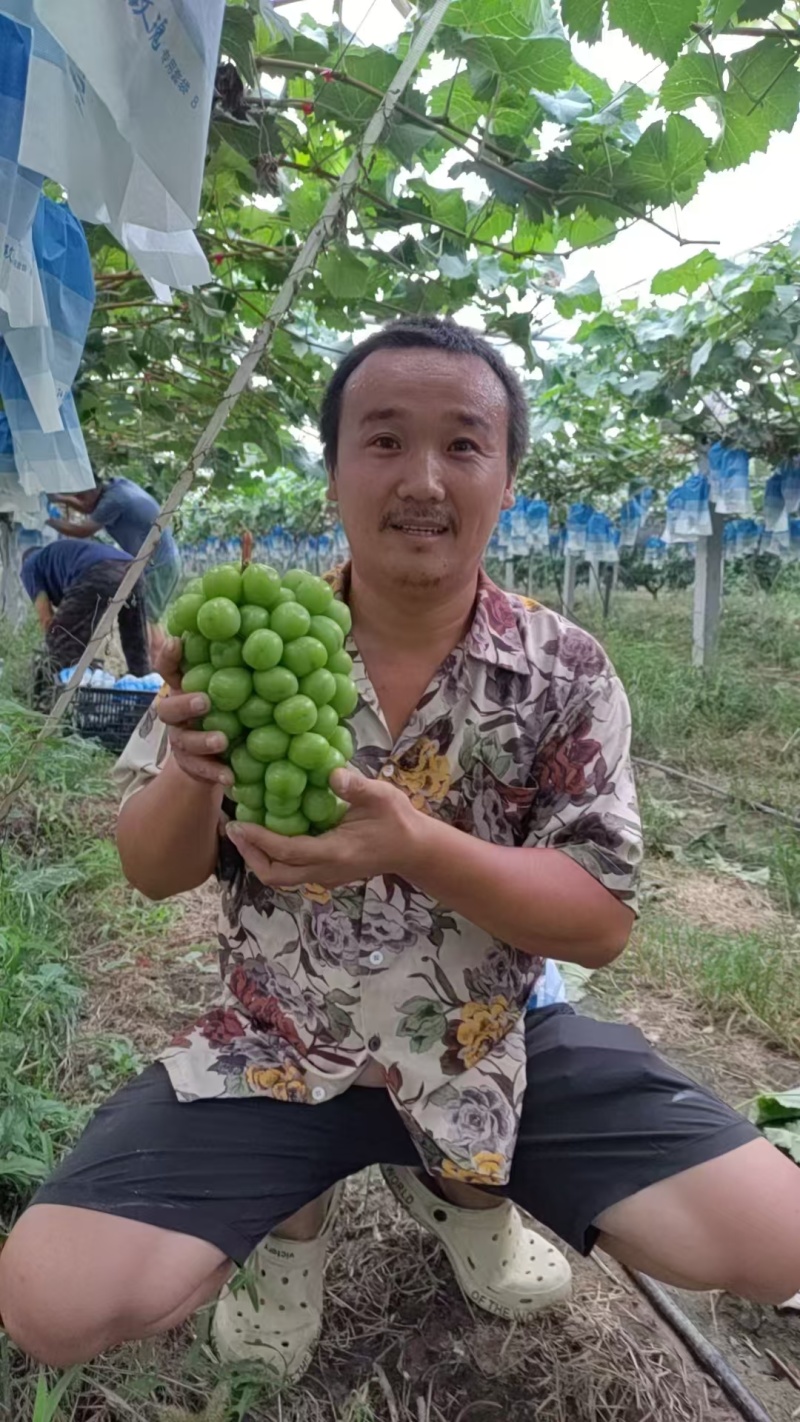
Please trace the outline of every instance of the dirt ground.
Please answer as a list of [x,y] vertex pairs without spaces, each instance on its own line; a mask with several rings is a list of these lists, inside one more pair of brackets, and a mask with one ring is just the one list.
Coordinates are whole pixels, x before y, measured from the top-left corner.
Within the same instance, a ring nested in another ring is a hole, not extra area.
[[[247,1413],[249,1422],[513,1422],[666,1422],[729,1422],[737,1416],[626,1277],[602,1257],[591,1263],[571,1254],[576,1286],[572,1303],[528,1325],[508,1325],[471,1310],[461,1297],[439,1246],[403,1214],[377,1178],[370,1174],[351,1180],[328,1269],[326,1327],[317,1361],[304,1382],[267,1406]],[[145,1059],[153,1056],[178,1026],[192,1019],[216,992],[215,893],[212,885],[183,898],[177,919],[155,941],[133,952],[109,943],[87,951],[81,966],[89,981],[87,1008],[70,1064],[73,1088],[81,1095],[97,1034],[125,1034]],[[620,1005],[620,1015],[637,1024],[658,1048],[736,1105],[758,1085],[785,1086],[797,1081],[798,1064],[769,1050],[731,1025],[723,1034],[687,1006],[664,996],[636,993]],[[787,1379],[775,1377],[766,1348],[800,1371],[800,1315],[760,1309],[728,1297],[680,1295],[680,1303],[729,1361],[777,1422],[800,1416],[800,1394]],[[671,899],[677,912],[697,915],[722,902],[718,887],[687,873]],[[759,890],[730,881],[725,886],[724,913],[764,915]],[[168,1344],[169,1374],[179,1373],[188,1339],[184,1334]],[[610,1015],[606,998],[584,1002],[581,1009]],[[126,1413],[98,1412],[104,1421]],[[195,1333],[202,1339],[205,1326],[201,1316]]]

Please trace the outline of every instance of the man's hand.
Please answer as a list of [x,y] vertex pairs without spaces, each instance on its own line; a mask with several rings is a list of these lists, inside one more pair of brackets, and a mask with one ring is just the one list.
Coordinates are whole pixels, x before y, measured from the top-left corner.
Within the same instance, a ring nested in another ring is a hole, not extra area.
[[226,832],[252,871],[266,886],[286,888],[312,883],[331,889],[391,872],[407,878],[420,825],[427,817],[413,807],[402,791],[381,781],[367,779],[356,772],[339,770],[331,778],[331,788],[352,807],[337,828],[319,836],[286,837],[272,833],[258,826],[239,822],[229,822]]
[[159,719],[169,727],[169,741],[172,758],[182,771],[192,779],[205,783],[232,785],[234,778],[232,771],[216,758],[227,748],[227,738],[221,732],[206,732],[195,729],[195,722],[211,710],[210,698],[204,694],[182,692],[180,666],[182,655],[182,644],[180,638],[171,638],[165,641],[156,661],[156,669],[170,686],[169,694],[160,697],[157,703]]

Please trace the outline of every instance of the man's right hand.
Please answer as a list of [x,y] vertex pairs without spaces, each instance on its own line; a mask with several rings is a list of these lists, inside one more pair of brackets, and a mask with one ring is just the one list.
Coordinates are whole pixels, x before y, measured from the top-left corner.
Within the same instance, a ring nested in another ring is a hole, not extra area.
[[197,721],[212,709],[208,695],[182,692],[180,665],[182,657],[182,644],[180,638],[170,638],[165,641],[156,661],[156,668],[170,688],[168,695],[162,695],[157,702],[159,719],[169,727],[169,741],[172,758],[182,771],[192,779],[204,783],[231,785],[234,780],[233,772],[217,758],[227,747],[227,738],[221,732],[207,732],[196,729]]

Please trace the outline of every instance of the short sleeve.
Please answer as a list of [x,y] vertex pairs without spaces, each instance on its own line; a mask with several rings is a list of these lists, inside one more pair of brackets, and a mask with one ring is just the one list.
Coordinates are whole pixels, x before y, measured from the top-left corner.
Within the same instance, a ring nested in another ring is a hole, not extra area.
[[117,489],[111,486],[102,493],[90,516],[93,522],[105,527],[116,519],[125,507],[125,497]]
[[20,571],[20,577],[24,588],[31,601],[35,601],[36,597],[44,590],[38,572],[36,555],[26,560],[22,565]]
[[159,718],[157,712],[158,699],[168,691],[166,685],[158,694],[146,712],[114,767],[113,778],[121,793],[120,808],[138,791],[144,788],[161,770],[168,752],[168,728]]
[[639,873],[643,850],[642,831],[630,758],[631,719],[628,700],[619,680],[608,664],[596,676],[576,678],[562,711],[538,748],[532,771],[536,793],[526,845],[557,848],[572,858],[619,899],[636,911]]

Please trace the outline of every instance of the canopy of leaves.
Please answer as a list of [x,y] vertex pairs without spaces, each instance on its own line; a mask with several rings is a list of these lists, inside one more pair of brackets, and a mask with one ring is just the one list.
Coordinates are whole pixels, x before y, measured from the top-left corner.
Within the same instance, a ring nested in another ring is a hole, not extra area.
[[792,235],[740,262],[722,261],[706,250],[653,279],[653,292],[663,297],[680,296],[680,304],[645,304],[633,299],[589,317],[578,329],[571,352],[546,368],[535,395],[533,454],[524,475],[527,484],[546,491],[563,478],[576,496],[624,489],[632,479],[668,489],[687,472],[699,449],[723,437],[772,465],[797,451],[800,402],[800,227]]
[[[745,0],[624,0],[549,0],[453,0],[436,40],[435,72],[427,59],[359,181],[354,204],[219,439],[209,477],[223,491],[252,481],[251,470],[314,472],[312,431],[325,379],[356,331],[395,315],[473,312],[496,339],[517,345],[532,372],[538,364],[532,339],[554,295],[561,314],[596,313],[580,339],[585,352],[601,350],[608,317],[592,281],[563,291],[560,254],[611,239],[620,228],[690,200],[707,171],[744,162],[777,129],[792,126],[800,100],[791,12]],[[211,262],[213,282],[160,305],[104,228],[89,231],[99,294],[76,397],[96,467],[121,467],[163,493],[217,404],[255,326],[261,321],[406,51],[408,33],[386,48],[364,46],[341,28],[290,27],[268,0],[234,0],[227,5],[198,236]],[[668,68],[655,117],[649,94],[632,82],[615,94],[603,79],[575,61],[574,41],[599,38],[605,23],[618,28]],[[741,25],[761,29],[767,8],[775,36],[753,40],[728,60],[718,49],[719,32]],[[617,461],[643,460],[651,433],[634,402]],[[692,118],[692,104],[703,99],[718,117],[719,137],[711,142]],[[713,372],[734,346],[718,332],[705,363]],[[547,374],[543,417],[554,410],[553,373]],[[600,416],[590,440],[604,444],[610,427]],[[635,360],[624,379],[643,379]],[[775,389],[765,377],[763,398],[771,400]],[[782,331],[792,319],[773,310]]]

